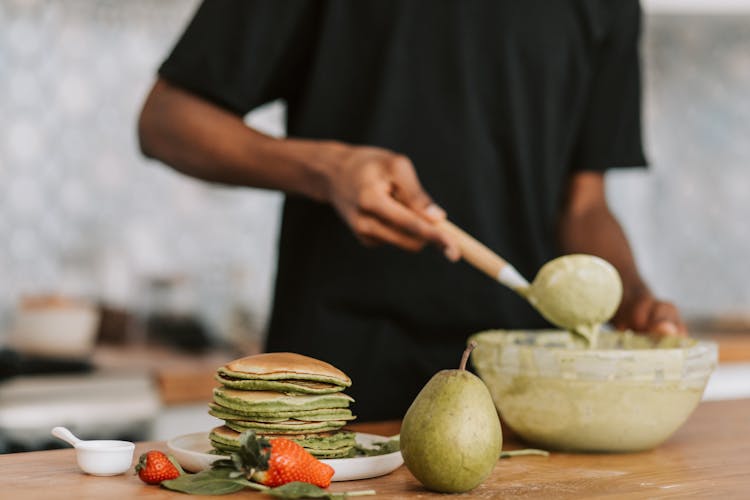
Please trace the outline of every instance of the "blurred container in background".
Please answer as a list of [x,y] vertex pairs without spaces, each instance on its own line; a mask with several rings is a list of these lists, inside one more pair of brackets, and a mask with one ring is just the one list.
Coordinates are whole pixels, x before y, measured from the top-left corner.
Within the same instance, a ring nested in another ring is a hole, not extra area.
[[96,306],[87,302],[60,296],[59,295],[26,297],[22,300],[15,312],[13,323],[7,343],[9,347],[25,355],[55,358],[80,359],[86,358],[92,353],[96,340],[99,322],[99,312]]

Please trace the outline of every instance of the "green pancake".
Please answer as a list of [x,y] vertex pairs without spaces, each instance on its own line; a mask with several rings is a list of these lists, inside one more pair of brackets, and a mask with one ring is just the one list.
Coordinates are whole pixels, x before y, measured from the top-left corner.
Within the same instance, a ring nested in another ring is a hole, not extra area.
[[354,456],[356,452],[356,448],[353,446],[349,447],[336,450],[308,450],[315,458],[320,459],[349,458]]
[[311,410],[280,412],[249,412],[227,408],[215,403],[209,403],[209,414],[218,418],[225,420],[248,420],[271,423],[293,419],[311,422],[322,422],[334,420],[354,420],[356,417],[352,415],[351,410],[344,408],[324,408],[315,410]]
[[281,352],[283,353],[266,353],[250,356],[232,361],[217,370],[219,376],[229,380],[284,381],[304,381],[317,382],[337,386],[343,388],[351,386],[351,380],[346,374],[326,362],[295,353]]
[[312,394],[325,394],[338,392],[344,390],[344,386],[326,383],[301,380],[274,380],[248,379],[236,378],[227,374],[223,368],[220,368],[215,376],[216,380],[226,387],[235,389],[246,390],[271,391],[289,393]]
[[223,385],[214,389],[213,402],[209,404],[209,414],[224,420],[226,425],[213,429],[209,436],[212,446],[221,453],[238,449],[240,433],[249,430],[255,431],[257,435],[269,438],[286,438],[299,444],[316,457],[323,458],[335,458],[351,456],[355,448],[354,433],[339,430],[350,420],[355,419],[348,407],[355,400],[341,391],[352,384],[347,375],[331,365],[316,359],[293,353],[265,353],[235,360],[218,369],[215,378]]
[[[269,439],[276,438],[285,438],[298,443],[314,456],[318,458],[337,458],[350,456],[356,443],[354,433],[347,431],[340,431],[336,432],[312,433],[292,436],[273,434],[259,434]],[[236,451],[239,447],[238,441],[240,433],[225,426],[213,428],[209,435],[210,442],[216,449],[222,452],[229,452]]]
[[266,433],[283,434],[287,435],[304,434],[311,432],[325,432],[337,430],[345,425],[346,421],[307,422],[296,420],[286,420],[281,422],[273,423],[260,422],[243,420],[228,420],[224,422],[226,426],[238,432],[242,432],[246,430],[253,430],[258,434]]
[[238,450],[237,446],[230,444],[226,444],[220,441],[215,440],[210,438],[210,443],[213,449],[208,453],[215,454],[226,454],[228,455]]
[[336,432],[328,432],[301,434],[292,436],[264,433],[259,434],[269,439],[276,438],[285,438],[296,442],[309,450],[325,451],[326,450],[338,450],[355,446],[355,433],[347,431],[338,431]]
[[[305,449],[316,458],[321,459],[348,458],[353,456],[356,452],[356,448],[353,446],[334,450],[323,450]],[[237,446],[233,445],[227,445],[221,442],[211,440],[211,443],[214,448],[219,454],[237,452]]]
[[290,412],[316,410],[324,408],[346,408],[353,400],[350,396],[340,393],[313,395],[297,395],[293,396],[278,392],[268,391],[244,391],[218,387],[213,390],[214,401],[224,407],[232,410],[250,413],[264,413],[279,416],[289,416],[279,414],[279,412]]
[[209,439],[214,447],[223,451],[225,450],[229,450],[233,451],[239,449],[239,433],[224,426],[220,426],[211,430],[209,434]]

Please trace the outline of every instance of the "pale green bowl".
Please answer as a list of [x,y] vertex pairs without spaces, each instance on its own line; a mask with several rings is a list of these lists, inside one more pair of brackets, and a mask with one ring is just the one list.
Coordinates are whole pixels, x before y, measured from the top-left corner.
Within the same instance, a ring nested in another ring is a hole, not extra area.
[[544,449],[584,452],[631,452],[651,449],[662,443],[683,424],[699,402],[709,378],[718,361],[716,343],[672,338],[656,343],[648,338],[630,333],[602,332],[597,350],[588,350],[579,339],[565,331],[508,331],[496,330],[478,333],[469,338],[478,344],[472,355],[473,365],[488,387],[504,422],[525,440]]

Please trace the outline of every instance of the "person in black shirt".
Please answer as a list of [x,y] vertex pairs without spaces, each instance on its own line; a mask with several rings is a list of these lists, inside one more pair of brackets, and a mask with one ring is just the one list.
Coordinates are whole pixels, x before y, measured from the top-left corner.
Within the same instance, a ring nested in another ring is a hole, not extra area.
[[[424,383],[438,370],[455,366],[468,335],[489,328],[544,328],[550,326],[518,296],[460,262],[457,245],[433,224],[447,216],[532,278],[543,263],[563,253],[591,253],[615,264],[624,281],[624,300],[613,321],[616,327],[678,335],[686,332],[674,305],[656,299],[639,275],[624,233],[607,207],[603,176],[609,168],[644,166],[640,125],[640,86],[638,47],[640,9],[637,1],[573,0],[563,2],[498,0],[249,1],[209,0],[202,4],[163,65],[140,116],[139,133],[142,152],[192,176],[212,182],[281,190],[286,194],[280,238],[275,294],[266,347],[270,351],[293,351],[329,361],[351,375],[357,414],[364,420],[400,418]],[[276,98],[287,102],[287,139],[271,138],[244,125],[243,115]]]

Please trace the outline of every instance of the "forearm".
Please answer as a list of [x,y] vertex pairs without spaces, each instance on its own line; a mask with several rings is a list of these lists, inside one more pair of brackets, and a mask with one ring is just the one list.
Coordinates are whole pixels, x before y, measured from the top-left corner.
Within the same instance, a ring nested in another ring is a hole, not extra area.
[[320,201],[325,200],[327,195],[327,178],[326,171],[334,156],[341,154],[344,146],[336,143],[294,139],[277,139],[261,133],[245,125],[241,118],[161,80],[155,85],[144,105],[138,124],[138,131],[141,148],[145,155],[160,160],[186,175],[217,183],[272,189],[304,195]]
[[559,223],[558,232],[562,251],[566,253],[586,253],[600,256],[615,266],[620,274],[623,282],[623,300],[612,322],[618,328],[667,335],[685,335],[687,330],[675,305],[655,298],[639,274],[633,255],[623,230],[608,207],[604,187],[604,178],[602,174],[591,172],[582,172],[574,175],[570,180],[565,203]]
[[622,228],[605,204],[593,206],[579,213],[566,213],[561,217],[559,225],[559,239],[562,253],[585,253],[598,256],[608,261],[618,270],[623,282],[623,303],[627,303],[637,297],[651,294],[648,287],[639,274],[632,251]]
[[158,159],[187,175],[212,182],[271,189],[303,195],[318,201],[330,203],[364,245],[387,243],[412,251],[417,251],[430,242],[443,248],[451,260],[458,259],[458,250],[433,223],[444,218],[444,214],[424,191],[409,159],[387,149],[329,141],[272,138],[250,128],[238,116],[160,79],[155,85],[145,103],[139,119],[138,130],[141,149],[146,156]]

